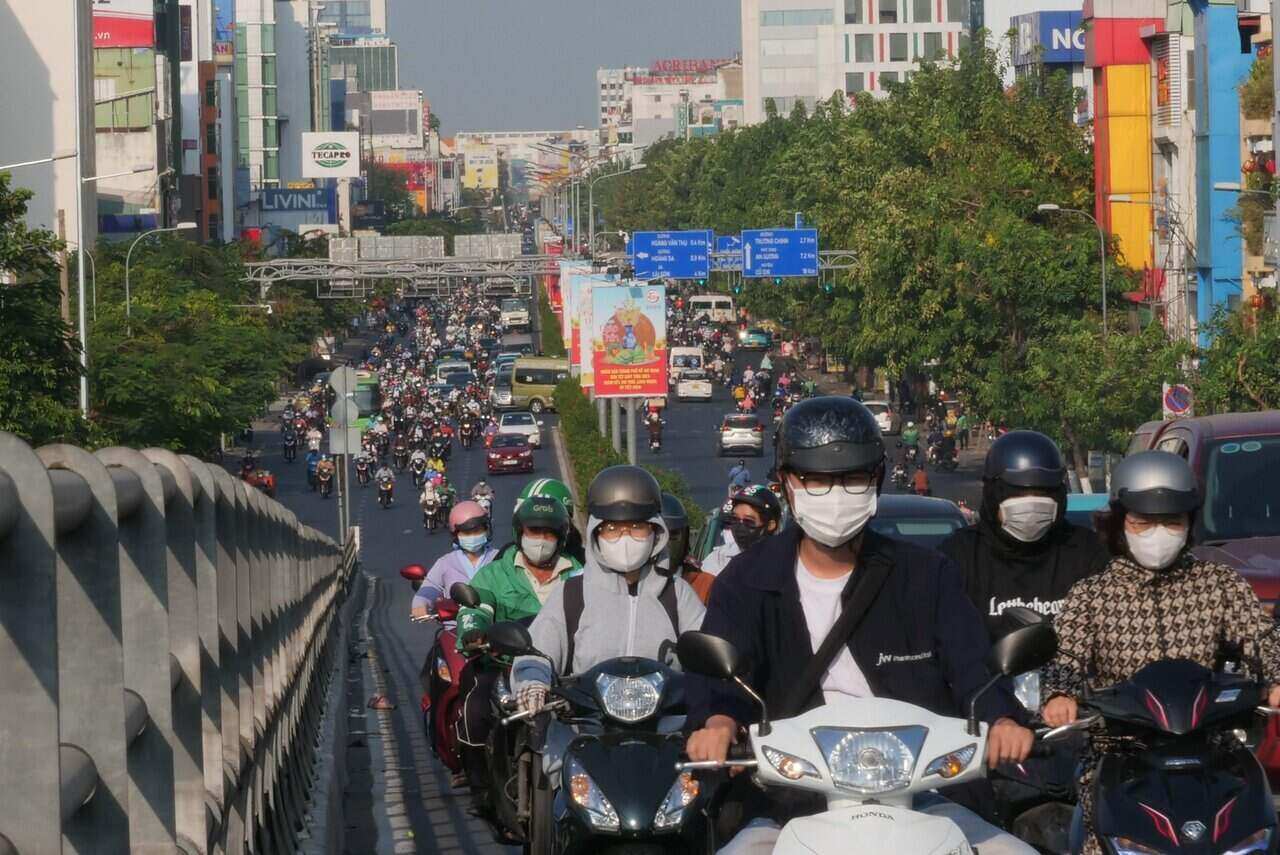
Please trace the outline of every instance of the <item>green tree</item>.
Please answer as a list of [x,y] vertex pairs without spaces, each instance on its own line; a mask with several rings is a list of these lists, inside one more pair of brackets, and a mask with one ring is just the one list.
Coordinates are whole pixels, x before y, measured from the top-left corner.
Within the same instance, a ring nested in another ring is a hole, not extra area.
[[15,433],[34,446],[60,441],[84,442],[88,433],[77,407],[80,372],[78,339],[61,317],[59,273],[56,255],[63,245],[50,230],[28,228],[24,221],[32,191],[12,188],[10,173],[0,173],[0,429]]
[[1280,408],[1280,315],[1273,306],[1265,305],[1259,308],[1248,307],[1232,312],[1221,310],[1208,326],[1211,343],[1200,359],[1193,387],[1198,411],[1208,413],[1263,410]]
[[368,176],[368,198],[383,202],[388,219],[399,220],[413,217],[421,212],[408,189],[405,173],[385,165],[374,163],[369,165]]

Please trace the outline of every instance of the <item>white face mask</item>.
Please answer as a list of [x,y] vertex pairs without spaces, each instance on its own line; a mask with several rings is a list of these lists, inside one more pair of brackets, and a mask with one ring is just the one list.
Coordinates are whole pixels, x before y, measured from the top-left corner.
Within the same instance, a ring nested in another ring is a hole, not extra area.
[[824,496],[811,496],[801,487],[792,487],[791,508],[797,522],[806,535],[827,547],[835,547],[845,544],[858,534],[876,513],[878,502],[877,493],[873,488],[862,494],[852,496],[837,486]]
[[1155,526],[1141,534],[1126,530],[1125,534],[1130,553],[1136,562],[1149,570],[1161,570],[1171,565],[1181,553],[1187,541],[1188,533],[1185,528],[1179,531],[1173,530],[1165,526]]
[[598,537],[596,541],[599,562],[605,569],[620,573],[627,573],[640,569],[651,559],[654,543],[654,537],[651,533],[642,540],[637,541],[628,534],[624,534],[619,540],[612,542]]
[[528,562],[538,567],[544,566],[551,560],[555,553],[557,544],[556,540],[551,540],[523,535],[521,539],[521,549]]
[[1055,499],[1044,496],[1021,496],[1007,499],[999,504],[1002,529],[1012,537],[1024,543],[1032,543],[1041,539],[1057,519],[1058,503]]

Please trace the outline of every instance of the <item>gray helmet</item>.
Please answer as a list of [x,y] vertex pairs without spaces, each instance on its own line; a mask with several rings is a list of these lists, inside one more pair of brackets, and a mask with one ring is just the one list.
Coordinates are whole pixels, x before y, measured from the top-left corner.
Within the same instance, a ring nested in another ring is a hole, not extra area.
[[1174,514],[1194,511],[1200,505],[1200,497],[1194,474],[1186,460],[1170,451],[1142,451],[1125,458],[1111,473],[1110,502],[1129,511],[1144,514]]
[[845,396],[822,396],[802,401],[791,408],[783,418],[775,434],[775,465],[777,470],[820,473],[835,473],[855,471],[874,471],[882,465],[885,453],[883,441],[875,418],[861,402]]
[[661,514],[662,506],[661,489],[655,478],[643,468],[630,465],[616,465],[602,470],[592,482],[588,490],[587,499],[588,512],[590,516],[603,521],[625,521],[648,520]]

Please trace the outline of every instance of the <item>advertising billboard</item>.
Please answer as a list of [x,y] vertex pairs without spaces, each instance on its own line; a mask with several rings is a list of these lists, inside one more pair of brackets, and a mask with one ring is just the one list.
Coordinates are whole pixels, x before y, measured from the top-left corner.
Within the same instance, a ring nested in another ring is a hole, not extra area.
[[666,326],[666,287],[651,285],[639,286],[620,285],[592,290],[591,352],[596,397],[636,397],[665,396],[668,390]]
[[155,48],[154,17],[154,0],[93,0],[93,47],[98,48],[131,48],[140,47]]
[[323,178],[334,177],[343,178],[360,177],[359,132],[303,132],[302,137],[303,156],[302,177],[313,178]]
[[292,189],[272,188],[263,188],[261,199],[261,208],[264,212],[309,211],[324,211],[336,214],[333,188]]
[[1082,64],[1085,59],[1085,34],[1082,23],[1082,11],[1043,11],[1014,16],[1010,22],[1015,32],[1013,60],[1015,66],[1031,65],[1041,61],[1047,64]]

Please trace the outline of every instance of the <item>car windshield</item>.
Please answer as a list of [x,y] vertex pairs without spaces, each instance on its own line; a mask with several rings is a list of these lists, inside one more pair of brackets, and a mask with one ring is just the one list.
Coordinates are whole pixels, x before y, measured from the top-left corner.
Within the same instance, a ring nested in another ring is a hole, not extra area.
[[873,531],[888,537],[906,541],[928,548],[936,548],[955,531],[964,526],[963,519],[947,517],[895,517],[875,516],[869,524]]
[[1280,436],[1272,435],[1233,439],[1214,443],[1209,447],[1205,469],[1205,498],[1198,525],[1198,540],[1202,542],[1238,540],[1254,537],[1280,536],[1280,478],[1275,477],[1280,471]]
[[505,426],[531,426],[534,422],[532,415],[524,413],[518,413],[516,414],[507,414],[502,417],[502,424]]
[[509,448],[524,447],[528,445],[527,441],[522,435],[502,435],[493,440],[492,447],[497,448]]
[[865,402],[864,404],[868,411],[869,411],[874,415],[879,415],[888,412],[888,405],[882,403],[872,402]]
[[525,309],[525,305],[523,301],[518,299],[504,299],[501,304],[501,311],[521,311]]

